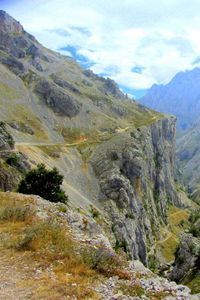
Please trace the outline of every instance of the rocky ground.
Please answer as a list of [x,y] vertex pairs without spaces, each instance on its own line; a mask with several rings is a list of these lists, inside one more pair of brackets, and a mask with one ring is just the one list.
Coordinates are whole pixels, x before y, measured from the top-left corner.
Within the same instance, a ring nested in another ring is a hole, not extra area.
[[[10,203],[13,207],[30,208],[34,216],[38,220],[56,219],[82,248],[87,245],[98,249],[99,245],[103,245],[113,255],[114,253],[102,227],[96,222],[95,218],[82,212],[73,211],[63,204],[53,204],[36,196],[28,196],[12,193],[0,193],[0,245],[1,249],[0,270],[1,277],[0,290],[0,299],[6,300],[15,299],[48,299],[60,299],[104,299],[108,300],[149,299],[175,299],[179,300],[190,299],[200,299],[200,295],[191,295],[189,288],[169,281],[156,275],[146,268],[138,261],[129,261],[127,266],[122,268],[121,272],[117,275],[106,276],[102,275],[93,275],[92,280],[93,284],[87,289],[91,289],[93,294],[82,294],[82,297],[77,293],[77,289],[82,286],[81,275],[79,274],[79,282],[76,276],[71,276],[72,271],[68,272],[65,268],[65,272],[59,273],[55,267],[54,263],[48,263],[43,256],[42,261],[37,259],[37,253],[32,253],[32,251],[18,251],[9,244],[8,246],[7,242],[18,237],[21,229],[24,225],[16,219],[10,220],[3,218],[3,205]],[[66,292],[70,286],[69,294]],[[29,223],[34,221],[29,219]],[[50,289],[54,289],[51,293]]]

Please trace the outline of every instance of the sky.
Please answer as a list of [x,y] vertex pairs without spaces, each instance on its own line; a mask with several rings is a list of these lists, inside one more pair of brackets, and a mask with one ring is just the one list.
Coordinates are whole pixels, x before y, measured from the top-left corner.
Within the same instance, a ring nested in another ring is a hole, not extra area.
[[191,69],[200,65],[200,36],[199,32],[200,24],[200,0],[194,0],[79,0],[0,0],[0,8],[6,11],[21,23],[27,31],[34,35],[44,46],[73,57],[85,68],[89,68],[98,74],[114,79],[124,91],[137,98],[141,96],[154,84],[167,84],[177,72]]

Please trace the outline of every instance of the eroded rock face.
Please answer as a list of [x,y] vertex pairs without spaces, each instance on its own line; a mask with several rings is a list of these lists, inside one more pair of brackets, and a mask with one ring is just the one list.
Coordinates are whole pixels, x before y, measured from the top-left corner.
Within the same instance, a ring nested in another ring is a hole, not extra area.
[[21,75],[25,72],[25,68],[22,62],[21,62],[17,59],[12,56],[8,56],[4,58],[0,58],[0,61],[6,66],[14,73],[17,75]]
[[26,32],[24,30],[20,23],[15,20],[4,11],[0,11],[0,50],[4,52],[1,56],[1,62],[17,75],[21,75],[25,72],[25,68],[23,64],[20,60],[26,57],[30,58],[29,63],[39,71],[43,73],[43,67],[40,61],[48,61],[48,58],[44,55],[43,55],[41,51],[38,43],[36,39],[32,36]]
[[6,11],[0,10],[0,30],[4,31],[18,34],[24,32],[24,30],[21,24],[14,19],[5,12]]
[[69,117],[73,117],[77,115],[78,114],[80,110],[80,106],[77,100],[71,96],[61,90],[57,87],[52,82],[44,80],[41,80],[36,86],[35,91],[45,100],[46,104],[56,112]]
[[65,89],[69,89],[71,91],[75,93],[80,94],[80,92],[77,87],[76,87],[65,80],[64,80],[61,78],[53,74],[52,77],[53,80],[55,84],[56,84],[61,87]]
[[18,185],[21,178],[20,174],[19,173],[16,169],[12,167],[7,165],[4,161],[0,159],[0,190],[3,191],[10,191],[14,189],[16,189],[17,185]]
[[167,118],[153,124],[148,127],[137,129],[131,132],[123,133],[100,145],[93,154],[91,159],[91,163],[99,180],[101,191],[100,200],[104,206],[111,221],[113,232],[119,245],[122,245],[132,258],[139,259],[145,264],[147,264],[147,254],[148,250],[153,244],[155,236],[158,232],[159,225],[166,222],[166,215],[168,204],[181,205],[174,184],[174,158],[175,124],[175,118]]
[[192,234],[183,234],[178,248],[176,252],[176,256],[174,264],[174,267],[170,275],[170,279],[175,281],[180,283],[183,279],[185,283],[188,283],[194,276],[195,278],[195,273],[199,272],[200,262],[200,241],[197,237],[196,239]]
[[104,86],[106,90],[114,96],[118,98],[123,98],[121,99],[125,98],[125,96],[123,92],[121,92],[121,91],[115,81],[114,81],[109,78],[105,79],[105,81]]
[[14,141],[12,137],[8,132],[6,128],[6,127],[5,123],[1,122],[0,123],[0,151],[9,150],[14,148]]

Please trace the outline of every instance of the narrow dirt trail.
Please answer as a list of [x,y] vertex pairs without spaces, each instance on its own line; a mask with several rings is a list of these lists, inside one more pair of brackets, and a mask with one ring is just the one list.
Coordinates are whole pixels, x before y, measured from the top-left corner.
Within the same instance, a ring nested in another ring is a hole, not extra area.
[[15,145],[16,147],[21,146],[27,146],[29,147],[34,146],[32,147],[37,146],[76,146],[83,143],[87,141],[87,139],[83,139],[85,140],[80,140],[76,142],[72,143],[49,143],[37,142],[31,143],[23,142],[19,142],[15,143]]
[[15,252],[11,250],[6,249],[0,249],[0,300],[15,300],[30,299],[34,299],[34,292],[38,285],[37,281],[33,280],[32,282],[27,284],[27,279],[34,277],[35,273],[33,261],[30,266],[27,254],[24,254]]
[[[153,253],[158,245],[161,245],[171,238],[172,238],[173,234],[173,233],[169,231],[168,226],[170,225],[167,225],[164,229],[167,234],[165,238],[158,241],[153,245],[149,254],[153,254]],[[176,211],[178,212],[174,212],[173,215],[172,213],[170,217],[172,217],[176,216],[180,214],[182,214],[182,212],[180,211]]]

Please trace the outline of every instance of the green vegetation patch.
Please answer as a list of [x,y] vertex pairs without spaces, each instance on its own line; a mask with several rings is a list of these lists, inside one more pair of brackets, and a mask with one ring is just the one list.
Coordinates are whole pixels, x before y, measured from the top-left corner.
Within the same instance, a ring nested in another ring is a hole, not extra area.
[[12,106],[9,110],[9,122],[12,122],[13,120],[19,123],[19,124],[23,123],[28,125],[34,131],[35,135],[38,139],[45,140],[45,141],[49,139],[48,138],[47,134],[43,128],[43,126],[41,120],[27,107],[23,105],[18,104],[13,107]]
[[23,180],[19,183],[18,190],[19,193],[30,194],[35,194],[40,196],[47,200],[51,201],[52,202],[60,202],[67,203],[68,198],[65,194],[61,187],[63,179],[63,175],[59,174],[58,170],[55,167],[51,170],[47,170],[44,164],[39,164],[36,168],[28,172],[25,176]]
[[42,151],[48,156],[52,157],[53,158],[59,158],[60,156],[61,151],[62,153],[61,145],[47,145],[49,146],[38,145],[37,148],[38,148]]
[[196,275],[188,284],[187,282],[187,286],[191,289],[192,294],[195,294],[200,292],[200,274]]
[[174,206],[170,206],[168,212],[168,226],[166,227],[160,228],[162,239],[158,240],[156,243],[156,249],[161,252],[162,255],[166,262],[170,262],[174,261],[175,257],[175,253],[179,243],[179,235],[187,229],[189,229],[190,223],[188,219],[189,219],[189,211],[187,210],[178,208]]

